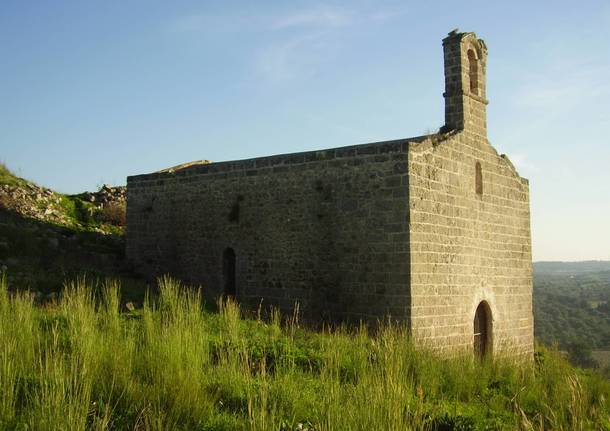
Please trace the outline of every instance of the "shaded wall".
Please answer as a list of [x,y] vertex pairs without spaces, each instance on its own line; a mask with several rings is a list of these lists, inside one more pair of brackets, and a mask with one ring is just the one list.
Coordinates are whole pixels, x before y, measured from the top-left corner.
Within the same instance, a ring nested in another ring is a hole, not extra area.
[[343,148],[189,167],[177,172],[128,177],[128,208],[127,255],[138,271],[147,275],[171,274],[189,283],[201,286],[209,299],[223,294],[223,251],[232,247],[236,257],[236,294],[238,301],[251,307],[275,305],[289,313],[297,301],[306,317],[333,320],[376,320],[389,314],[400,320],[408,320],[409,304],[409,257],[407,215],[407,143],[402,140]]

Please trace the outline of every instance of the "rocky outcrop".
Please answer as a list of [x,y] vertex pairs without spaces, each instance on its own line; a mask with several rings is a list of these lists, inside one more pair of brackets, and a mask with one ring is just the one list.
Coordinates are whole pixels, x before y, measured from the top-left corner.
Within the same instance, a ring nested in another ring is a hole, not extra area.
[[57,193],[52,190],[29,183],[23,185],[0,185],[0,209],[12,211],[22,216],[56,224],[69,224],[69,218],[66,214],[62,206],[62,195]]
[[121,219],[120,213],[124,211],[126,199],[126,187],[104,185],[96,192],[86,192],[75,195],[64,195],[47,188],[38,186],[28,182],[23,184],[0,184],[0,210],[10,211],[20,216],[38,220],[44,222],[71,227],[81,225],[102,233],[106,232],[101,225],[105,223],[122,226],[121,222],[115,222],[111,219]]
[[101,208],[109,204],[117,203],[122,204],[126,201],[126,187],[122,186],[110,186],[105,184],[96,192],[86,192],[80,195],[83,200],[91,203]]

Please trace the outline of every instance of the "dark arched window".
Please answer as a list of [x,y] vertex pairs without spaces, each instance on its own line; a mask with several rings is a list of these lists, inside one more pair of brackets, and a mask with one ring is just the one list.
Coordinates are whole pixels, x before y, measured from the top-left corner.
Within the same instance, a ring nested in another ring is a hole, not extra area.
[[477,161],[475,167],[475,190],[477,195],[482,195],[483,193],[483,187],[482,168],[480,162]]
[[487,302],[483,301],[478,306],[475,313],[473,324],[474,339],[473,340],[474,353],[479,358],[483,358],[491,353],[492,343],[492,319],[491,310]]
[[478,62],[476,54],[474,50],[470,49],[467,54],[468,56],[469,74],[470,88],[470,92],[478,95]]
[[224,296],[235,298],[236,296],[236,258],[234,250],[231,248],[226,248],[223,253],[223,270],[224,292]]

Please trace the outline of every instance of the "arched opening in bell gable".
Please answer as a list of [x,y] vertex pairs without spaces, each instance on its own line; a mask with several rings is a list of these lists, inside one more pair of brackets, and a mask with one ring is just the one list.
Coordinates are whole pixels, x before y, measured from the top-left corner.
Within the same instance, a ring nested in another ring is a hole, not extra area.
[[468,58],[470,93],[478,95],[479,93],[479,80],[478,73],[479,75],[478,66],[478,59],[476,53],[474,49],[469,49],[467,53]]

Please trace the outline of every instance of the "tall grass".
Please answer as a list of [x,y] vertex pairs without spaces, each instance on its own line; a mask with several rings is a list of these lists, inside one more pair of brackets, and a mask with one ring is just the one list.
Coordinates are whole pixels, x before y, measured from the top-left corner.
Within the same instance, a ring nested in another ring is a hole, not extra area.
[[5,184],[13,186],[18,186],[16,185],[22,186],[28,183],[27,181],[19,177],[9,170],[5,163],[0,161],[0,184]]
[[294,317],[283,323],[278,311],[272,312],[270,321],[244,319],[237,304],[220,300],[217,314],[204,311],[201,294],[168,278],[159,279],[159,298],[146,300],[141,311],[120,313],[120,286],[111,280],[98,287],[82,279],[67,283],[59,301],[43,308],[35,306],[28,294],[9,294],[5,278],[0,278],[0,429],[67,430],[463,430],[473,429],[524,430],[589,430],[610,429],[610,382],[597,375],[573,368],[556,352],[538,347],[535,363],[519,363],[503,358],[480,363],[467,354],[450,358],[437,357],[433,352],[415,348],[404,328],[387,324],[373,336],[364,328],[314,332],[301,329]]

